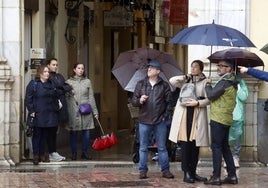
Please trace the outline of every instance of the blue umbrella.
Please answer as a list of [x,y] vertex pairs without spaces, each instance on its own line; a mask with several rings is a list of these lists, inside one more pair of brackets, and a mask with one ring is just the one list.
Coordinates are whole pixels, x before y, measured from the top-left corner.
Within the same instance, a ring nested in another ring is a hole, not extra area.
[[197,45],[218,46],[222,46],[243,47],[255,47],[255,46],[250,40],[250,39],[241,32],[233,28],[232,28],[225,26],[216,24],[215,25],[214,20],[212,24],[205,24],[193,26],[184,29],[175,35],[169,42],[170,43],[175,43],[187,45]]
[[[221,46],[242,47],[256,47],[250,40],[248,37],[241,32],[233,28],[231,28],[226,26],[215,24],[213,19],[213,24],[205,24],[193,26],[184,29],[175,35],[169,42],[170,43],[175,43],[187,45],[204,45],[211,46],[211,55],[212,53],[212,46]],[[211,63],[210,65],[210,69],[209,74],[211,74]]]

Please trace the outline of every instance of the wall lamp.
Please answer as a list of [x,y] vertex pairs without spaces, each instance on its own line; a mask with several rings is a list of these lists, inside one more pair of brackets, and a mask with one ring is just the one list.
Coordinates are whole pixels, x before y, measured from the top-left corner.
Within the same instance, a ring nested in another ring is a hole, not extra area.
[[83,1],[84,0],[65,0],[65,8],[67,11],[68,20],[67,23],[64,36],[65,36],[66,41],[70,44],[74,44],[76,41],[77,40],[75,36],[69,31],[71,26],[73,27],[74,23],[73,25],[74,19],[72,18],[78,18],[79,14],[79,8]]

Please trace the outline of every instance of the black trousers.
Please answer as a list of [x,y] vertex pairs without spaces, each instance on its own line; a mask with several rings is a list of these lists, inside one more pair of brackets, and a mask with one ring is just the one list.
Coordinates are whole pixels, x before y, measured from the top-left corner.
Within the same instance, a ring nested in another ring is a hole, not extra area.
[[58,127],[48,127],[50,128],[46,128],[48,129],[47,142],[48,149],[49,153],[57,152],[56,151],[56,139]]
[[196,174],[196,170],[199,158],[199,147],[196,147],[196,145],[195,141],[189,141],[190,134],[191,132],[193,119],[194,107],[187,107],[187,140],[188,140],[187,142],[183,141],[180,141],[181,147],[182,156],[181,163],[181,167],[184,172],[188,172],[192,174],[190,175],[194,175]]

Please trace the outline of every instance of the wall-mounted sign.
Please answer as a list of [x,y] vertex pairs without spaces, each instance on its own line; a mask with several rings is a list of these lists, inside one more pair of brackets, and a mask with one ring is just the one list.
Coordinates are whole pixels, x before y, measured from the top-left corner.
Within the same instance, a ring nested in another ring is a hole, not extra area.
[[172,25],[187,25],[188,23],[188,8],[189,10],[188,1],[190,0],[171,0],[170,3],[170,10],[169,23]]
[[125,8],[121,6],[115,6],[109,11],[105,11],[103,12],[104,24],[105,27],[131,27],[133,26],[133,22],[134,16],[133,12],[127,11],[126,8]]
[[30,59],[31,59],[30,63],[30,67],[31,69],[35,69],[42,64],[44,64],[46,57],[46,49],[44,48],[31,48],[30,51]]

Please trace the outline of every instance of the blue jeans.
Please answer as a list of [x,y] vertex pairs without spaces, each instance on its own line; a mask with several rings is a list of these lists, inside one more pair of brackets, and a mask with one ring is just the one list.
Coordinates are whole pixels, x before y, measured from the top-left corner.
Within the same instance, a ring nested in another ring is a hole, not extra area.
[[166,147],[167,126],[166,125],[163,121],[158,124],[155,124],[151,125],[139,123],[139,136],[140,140],[139,157],[140,155],[139,164],[139,170],[142,171],[148,171],[147,161],[148,159],[148,148],[152,131],[154,133],[157,145],[159,159],[159,163],[161,167],[161,171],[169,170],[169,162],[168,153]]
[[241,136],[240,136],[235,140],[233,142],[233,156],[240,158],[241,143]]
[[213,161],[213,174],[216,178],[221,176],[221,167],[222,157],[223,157],[226,163],[228,176],[232,176],[236,175],[236,169],[234,165],[233,157],[230,149],[229,142],[229,128],[231,127],[214,121],[212,119],[210,123],[211,129],[211,145]]
[[[89,145],[90,130],[82,130],[82,152],[85,152],[86,153],[88,149]],[[70,142],[72,153],[77,153],[77,137],[78,131],[70,131]]]

